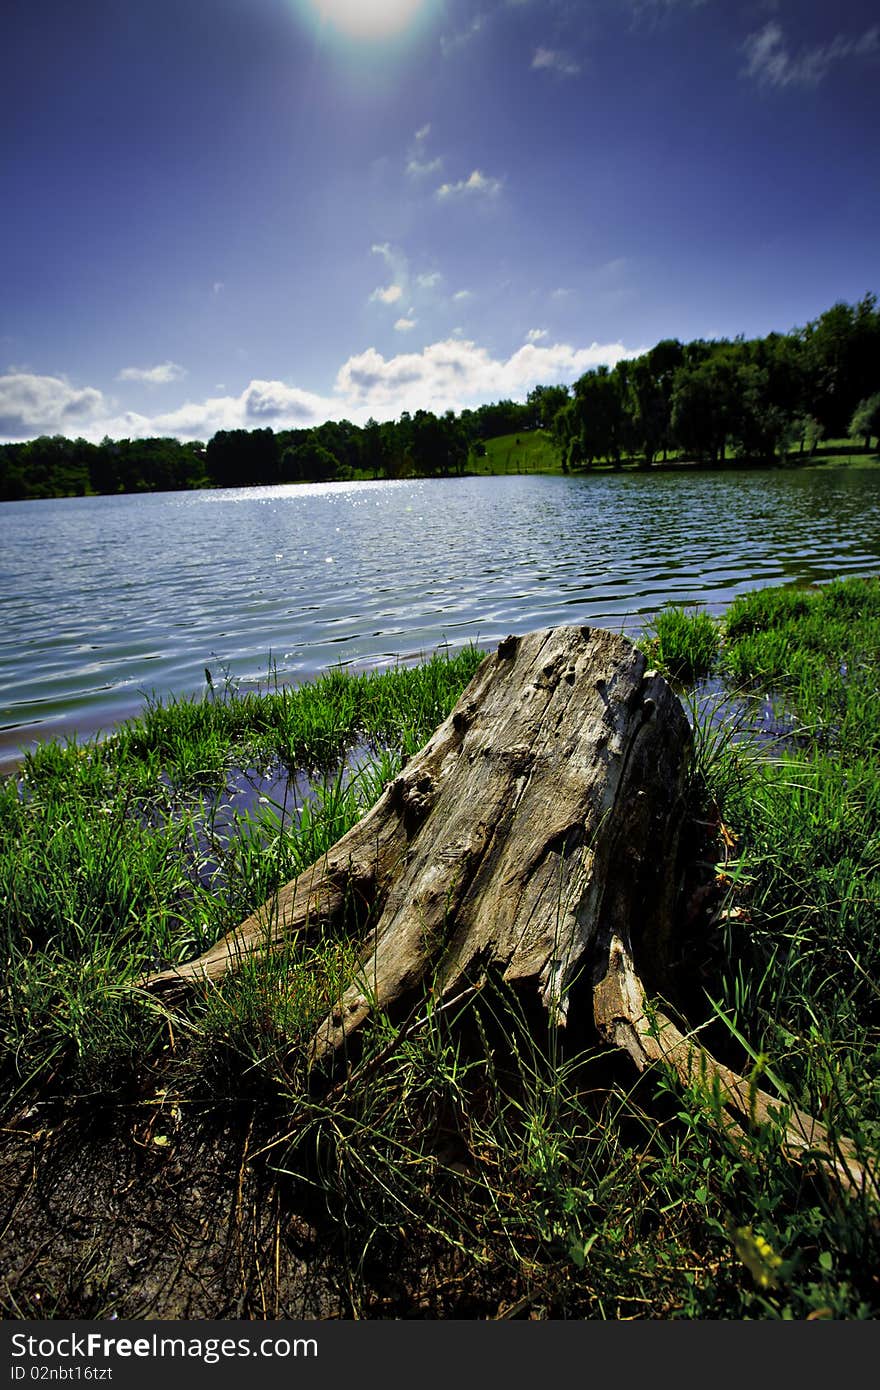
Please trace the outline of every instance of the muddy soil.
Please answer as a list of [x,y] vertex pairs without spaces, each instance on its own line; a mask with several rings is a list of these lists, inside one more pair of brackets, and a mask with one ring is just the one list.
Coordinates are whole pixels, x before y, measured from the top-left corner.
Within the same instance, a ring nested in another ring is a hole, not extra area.
[[254,1112],[238,1105],[232,1113],[141,1103],[96,1106],[89,1114],[82,1103],[34,1105],[8,1122],[0,1135],[0,1307],[6,1318],[169,1319],[334,1318],[352,1315],[330,1246],[312,1218],[298,1209],[281,1182],[250,1156],[262,1142]]
[[386,1250],[371,1262],[344,1244],[344,1222],[334,1222],[314,1188],[272,1168],[280,1151],[265,1147],[284,1132],[283,1117],[262,1101],[198,1107],[161,1094],[124,1102],[52,1101],[32,1105],[0,1125],[0,1315],[7,1319],[315,1320],[365,1318],[494,1318],[509,1306],[517,1291],[494,1287],[490,1271],[484,1283],[464,1274],[447,1244],[431,1251],[401,1230],[391,1260]]

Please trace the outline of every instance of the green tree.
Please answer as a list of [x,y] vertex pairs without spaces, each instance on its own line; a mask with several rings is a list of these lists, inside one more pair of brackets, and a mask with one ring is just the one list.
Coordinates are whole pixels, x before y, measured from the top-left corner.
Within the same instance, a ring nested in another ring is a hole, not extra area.
[[866,451],[870,450],[871,437],[878,438],[878,447],[880,447],[880,391],[859,402],[850,421],[848,431],[851,438],[862,437]]
[[590,464],[597,459],[604,458],[619,466],[625,442],[627,421],[624,388],[620,373],[613,375],[607,366],[602,365],[586,373],[574,383],[574,411],[568,425],[576,425],[576,432],[572,430],[572,440],[578,438],[575,453],[579,455],[578,461]]
[[388,454],[386,448],[386,439],[380,425],[374,418],[370,417],[363,429],[361,443],[361,462],[363,467],[372,474],[375,479],[387,475]]
[[527,406],[531,413],[530,422],[533,427],[552,430],[555,418],[570,400],[570,391],[566,385],[538,385],[527,394]]
[[820,420],[829,438],[844,435],[858,403],[869,397],[880,378],[880,315],[875,294],[867,294],[854,306],[840,301],[805,327],[799,335],[803,346],[809,377],[812,410]]
[[225,487],[263,485],[277,483],[281,477],[279,441],[270,427],[250,431],[242,429],[217,432],[208,443],[205,459],[208,476],[215,485]]
[[355,471],[362,466],[362,430],[349,421],[345,419],[338,421],[328,421],[313,428],[309,433],[320,446],[337,460],[337,477],[351,477]]
[[308,431],[302,442],[285,450],[282,459],[282,471],[286,481],[322,482],[336,479],[339,469],[339,460],[321,442],[317,431]]
[[671,404],[671,425],[673,436],[682,450],[702,462],[723,462],[728,437],[732,431],[737,405],[737,386],[735,365],[727,354],[716,350],[710,354],[694,354],[691,364],[685,363],[676,374]]
[[441,418],[429,411],[418,410],[412,418],[411,435],[411,449],[414,466],[418,472],[431,475],[449,476],[452,472],[460,474],[463,470],[467,459],[468,443],[466,435],[456,419],[454,412],[450,409]]
[[778,454],[783,457],[787,453],[791,417],[771,399],[769,374],[767,369],[748,361],[740,361],[733,364],[733,398],[729,421],[730,440],[738,457],[752,461],[772,462]]
[[683,364],[682,346],[674,340],[664,340],[648,353],[636,359],[620,361],[615,369],[621,386],[627,423],[626,435],[631,450],[642,454],[645,466],[649,467],[658,453],[667,450],[670,444],[671,402],[675,371]]
[[474,414],[476,418],[476,436],[484,440],[526,429],[530,426],[531,408],[526,404],[517,403],[508,399],[499,401],[478,407]]

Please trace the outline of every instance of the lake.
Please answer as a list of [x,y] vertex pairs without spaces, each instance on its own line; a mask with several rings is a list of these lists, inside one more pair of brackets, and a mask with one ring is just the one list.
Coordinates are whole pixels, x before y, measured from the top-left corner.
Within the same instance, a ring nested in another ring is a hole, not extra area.
[[249,687],[276,678],[298,682],[331,665],[376,666],[428,655],[442,645],[495,645],[504,635],[547,625],[586,622],[637,635],[651,615],[668,603],[700,604],[717,614],[745,589],[784,582],[807,583],[880,568],[880,471],[725,471],[707,473],[603,474],[588,477],[522,476],[294,486],[0,503],[0,769],[12,767],[18,749],[41,737],[83,735],[106,729],[140,709],[146,697],[203,691],[207,666],[217,687],[228,677]]

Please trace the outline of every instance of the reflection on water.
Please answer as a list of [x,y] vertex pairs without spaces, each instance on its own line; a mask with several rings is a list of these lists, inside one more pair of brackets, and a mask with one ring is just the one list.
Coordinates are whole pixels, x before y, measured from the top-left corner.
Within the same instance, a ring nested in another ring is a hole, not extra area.
[[839,574],[874,572],[880,559],[880,474],[814,471],[472,479],[317,485],[0,504],[0,740],[11,749],[39,735],[94,731],[138,710],[146,694],[192,693],[204,687],[204,666],[243,682],[264,681],[273,667],[281,680],[299,680],[335,663],[377,666],[472,640],[490,647],[507,634],[547,625],[589,622],[636,634],[649,616],[667,603],[700,603],[717,613],[743,590],[772,583],[821,581]]

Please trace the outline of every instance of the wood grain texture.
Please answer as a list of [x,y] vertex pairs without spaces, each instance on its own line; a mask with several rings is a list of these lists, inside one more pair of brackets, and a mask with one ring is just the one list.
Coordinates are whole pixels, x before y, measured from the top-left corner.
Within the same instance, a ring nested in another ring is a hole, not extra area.
[[365,817],[317,862],[198,960],[150,978],[152,988],[178,988],[200,980],[216,980],[246,956],[276,947],[286,936],[337,920],[349,904],[360,903],[372,924],[360,954],[360,972],[315,1039],[315,1056],[334,1050],[375,1008],[384,1009],[428,979],[444,995],[475,968],[499,967],[507,980],[532,979],[545,1006],[564,1022],[568,988],[603,926],[639,921],[645,932],[665,941],[671,928],[672,864],[681,816],[681,789],[691,732],[677,699],[630,640],[605,630],[570,626],[507,638],[483,662],[454,709]]

